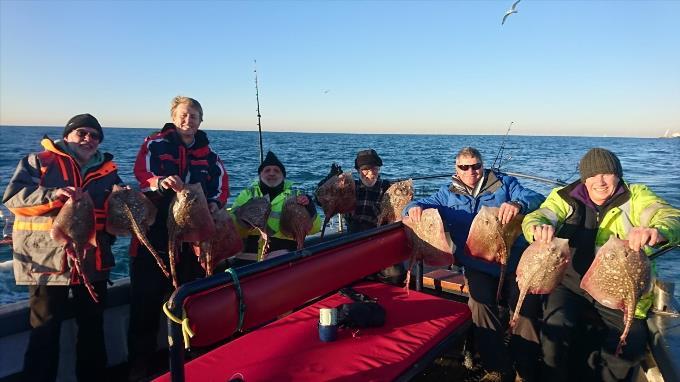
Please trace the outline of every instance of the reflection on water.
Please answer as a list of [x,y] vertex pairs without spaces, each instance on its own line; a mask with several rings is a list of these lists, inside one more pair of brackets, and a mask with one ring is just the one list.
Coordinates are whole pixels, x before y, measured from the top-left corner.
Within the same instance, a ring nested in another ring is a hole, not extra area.
[[[366,135],[344,134],[270,133],[264,132],[264,150],[272,149],[286,166],[288,177],[301,189],[308,193],[313,191],[318,181],[326,175],[332,162],[340,163],[345,171],[352,169],[355,152],[369,147],[377,150],[383,160],[382,177],[389,179],[442,175],[439,179],[415,180],[414,185],[417,196],[429,195],[448,182],[454,166],[454,155],[462,146],[472,146],[481,150],[486,165],[491,166],[504,137],[457,135],[442,136],[426,135]],[[570,182],[578,179],[577,162],[590,147],[604,147],[613,151],[620,157],[624,170],[624,178],[628,183],[643,182],[676,207],[680,207],[680,153],[680,139],[601,138],[583,137],[540,137],[508,136],[503,156],[502,169]],[[259,161],[259,147],[256,132],[208,131],[211,145],[224,161],[230,176],[230,201],[257,176]],[[54,138],[60,137],[62,127],[0,127],[0,188],[3,192],[18,162],[27,152],[40,150],[39,141],[45,133]],[[132,165],[143,138],[153,131],[148,129],[108,129],[102,147],[106,151],[113,153],[123,180],[133,185]],[[24,288],[15,286],[11,272],[1,271],[0,276],[0,303],[15,301],[25,296]],[[680,283],[680,270],[675,266],[680,260],[680,251],[675,250],[659,259],[657,267],[662,277]],[[127,248],[130,238],[119,238],[114,247],[118,262],[112,274],[114,279],[127,275]],[[522,183],[544,194],[550,192],[551,186],[540,182],[521,179]],[[4,246],[0,248],[0,263],[11,259],[10,249]],[[680,298],[680,288],[676,288],[676,295]]]

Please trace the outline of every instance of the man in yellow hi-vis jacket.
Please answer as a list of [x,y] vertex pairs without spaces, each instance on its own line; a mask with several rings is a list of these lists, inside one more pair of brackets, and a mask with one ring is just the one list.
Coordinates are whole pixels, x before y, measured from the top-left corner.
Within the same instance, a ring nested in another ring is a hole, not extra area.
[[[312,234],[320,231],[321,222],[311,198],[293,189],[293,182],[286,180],[286,171],[284,166],[273,152],[269,151],[258,169],[259,178],[240,193],[232,205],[232,211],[243,205],[252,198],[268,196],[271,202],[271,212],[267,222],[267,227],[269,238],[269,253],[279,250],[296,250],[296,243],[294,239],[283,234],[280,229],[280,218],[285,200],[289,197],[295,195],[299,204],[305,206],[314,223],[308,234]],[[244,253],[257,253],[257,261],[263,260],[262,250],[263,244],[258,232],[254,229],[238,226],[240,233],[245,239]],[[244,261],[239,261],[233,265],[243,265]]]
[[587,313],[598,315],[606,328],[604,336],[599,343],[600,348],[589,355],[588,365],[596,380],[609,381],[631,380],[636,366],[643,356],[647,337],[647,330],[644,318],[651,304],[651,296],[643,296],[636,309],[636,317],[630,329],[622,355],[614,355],[624,326],[623,312],[605,307],[596,301],[580,287],[581,280],[593,261],[597,249],[605,243],[612,234],[627,240],[634,251],[665,242],[676,244],[680,241],[680,210],[674,208],[644,185],[638,184],[627,184],[622,180],[623,172],[619,159],[614,153],[602,148],[593,148],[584,155],[579,165],[581,179],[565,187],[553,190],[539,209],[527,215],[523,222],[523,231],[527,241],[539,240],[549,242],[555,236],[569,239],[569,246],[576,251],[560,285],[549,295],[544,313],[544,321],[541,338],[545,366],[542,380],[561,381],[572,380],[575,376],[570,374],[569,346],[573,341],[573,329]]

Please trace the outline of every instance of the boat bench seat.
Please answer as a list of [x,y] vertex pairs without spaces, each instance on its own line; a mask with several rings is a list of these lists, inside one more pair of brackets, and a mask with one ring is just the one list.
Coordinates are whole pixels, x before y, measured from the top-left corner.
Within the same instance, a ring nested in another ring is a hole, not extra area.
[[[206,347],[231,338],[241,329],[245,334],[185,364],[184,370],[187,380],[206,381],[214,380],[225,381],[240,373],[246,381],[271,380],[392,380],[399,376],[412,376],[444,350],[444,346],[470,326],[470,312],[467,305],[415,291],[408,293],[401,287],[372,282],[359,284],[355,289],[378,300],[386,309],[386,324],[379,328],[361,329],[355,336],[351,330],[341,329],[337,341],[326,343],[319,341],[317,325],[320,307],[333,307],[349,301],[335,291],[393,264],[407,260],[409,253],[409,244],[402,223],[395,223],[376,230],[326,242],[261,263],[238,268],[234,275],[219,275],[182,286],[174,295],[194,334],[190,341],[191,347]],[[169,373],[159,379],[170,380]]]
[[[367,282],[352,287],[357,291],[376,299],[386,309],[386,321],[383,327],[354,330],[348,328],[339,330],[337,340],[325,343],[320,341],[317,326],[320,308],[331,308],[350,301],[345,297],[337,293],[234,340],[185,364],[186,381],[226,381],[238,377],[246,381],[318,381],[322,380],[351,381],[388,381],[413,377],[426,364],[426,355],[444,341],[463,334],[470,322],[470,311],[465,304],[414,291],[407,293],[403,288],[375,282]],[[168,374],[160,380],[170,380]]]

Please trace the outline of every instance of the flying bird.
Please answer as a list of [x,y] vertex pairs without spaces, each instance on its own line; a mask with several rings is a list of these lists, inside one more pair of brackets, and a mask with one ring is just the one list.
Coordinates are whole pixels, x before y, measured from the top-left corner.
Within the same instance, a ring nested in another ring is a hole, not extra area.
[[521,0],[516,0],[513,4],[511,8],[512,9],[507,10],[504,16],[503,17],[501,25],[503,25],[510,14],[517,13],[519,12],[516,9],[516,7]]

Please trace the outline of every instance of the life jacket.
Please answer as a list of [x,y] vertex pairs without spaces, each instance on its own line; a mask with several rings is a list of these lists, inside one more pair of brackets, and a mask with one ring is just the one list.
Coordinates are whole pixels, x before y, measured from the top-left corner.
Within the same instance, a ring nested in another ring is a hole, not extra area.
[[[83,272],[87,272],[91,281],[97,281],[108,278],[108,270],[114,266],[114,259],[110,249],[112,237],[104,231],[106,220],[107,199],[112,186],[120,182],[117,172],[117,167],[108,153],[104,154],[104,161],[81,176],[80,167],[73,158],[54,144],[49,138],[45,137],[41,142],[46,151],[30,155],[20,164],[16,174],[8,186],[8,192],[11,196],[6,195],[5,205],[16,215],[13,231],[15,277],[18,285],[67,285],[79,282],[76,273],[68,265],[65,252],[62,247],[56,245],[50,235],[53,221],[64,203],[61,199],[54,199],[51,194],[52,190],[69,186],[81,188],[89,193],[94,203],[95,225],[98,246],[87,253],[83,265]],[[24,192],[27,184],[36,184],[34,192]],[[32,174],[38,174],[37,180]]]

